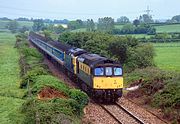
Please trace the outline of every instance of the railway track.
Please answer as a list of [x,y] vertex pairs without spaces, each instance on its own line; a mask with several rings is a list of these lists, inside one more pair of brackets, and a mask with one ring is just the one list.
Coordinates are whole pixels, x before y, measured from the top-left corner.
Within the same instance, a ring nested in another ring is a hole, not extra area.
[[123,124],[129,124],[127,123],[131,124],[133,123],[134,124],[144,124],[144,122],[136,116],[134,115],[122,106],[117,103],[116,103],[112,105],[103,105],[101,104],[100,106],[113,118],[118,122],[116,123]]

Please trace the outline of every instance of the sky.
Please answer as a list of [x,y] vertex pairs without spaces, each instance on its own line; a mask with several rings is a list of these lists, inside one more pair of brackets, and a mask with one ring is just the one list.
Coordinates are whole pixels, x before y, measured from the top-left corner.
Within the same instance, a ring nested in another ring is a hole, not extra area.
[[126,16],[132,20],[136,19],[137,18],[141,15],[146,13],[145,10],[147,10],[148,5],[151,11],[150,14],[152,15],[153,19],[169,19],[173,16],[176,15],[180,15],[180,0],[88,0],[90,1],[82,0],[0,0],[0,17],[19,18],[17,17],[40,18],[46,19],[44,18],[55,19],[67,19],[71,20],[80,19],[84,20],[89,19],[94,19],[96,22],[98,18],[103,17],[112,17],[116,19],[122,16]]

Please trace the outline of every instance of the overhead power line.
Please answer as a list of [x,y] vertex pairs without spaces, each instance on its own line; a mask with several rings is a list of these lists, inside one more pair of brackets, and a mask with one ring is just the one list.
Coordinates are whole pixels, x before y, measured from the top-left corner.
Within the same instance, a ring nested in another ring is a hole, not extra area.
[[38,10],[30,9],[25,9],[12,7],[4,6],[0,6],[0,9],[4,9],[2,8],[7,9],[19,11],[26,11],[38,13],[44,13],[55,14],[59,14],[63,15],[61,14],[66,15],[99,15],[97,16],[104,15],[102,16],[107,15],[128,15],[133,14],[137,14],[140,12],[130,12],[120,13],[116,12],[110,13],[96,13],[98,12],[94,13],[85,13],[71,12],[57,11],[48,11],[44,10],[46,11],[42,10]]

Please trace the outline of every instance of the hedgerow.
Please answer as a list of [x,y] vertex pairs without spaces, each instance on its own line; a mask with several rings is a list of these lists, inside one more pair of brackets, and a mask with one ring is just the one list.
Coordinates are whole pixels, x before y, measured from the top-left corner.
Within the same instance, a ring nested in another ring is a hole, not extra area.
[[[28,44],[26,39],[25,39],[24,35],[21,34],[17,36],[17,41],[16,46],[21,54],[21,58],[19,62],[21,66],[21,77],[22,79],[20,85],[21,88],[26,88],[27,90],[24,95],[24,98],[28,100],[22,105],[21,109],[23,114],[25,114],[24,121],[24,123],[32,124],[37,123],[49,124],[50,123],[73,123],[77,121],[77,117],[81,117],[84,108],[88,101],[88,96],[83,92],[79,90],[71,89],[67,86],[61,81],[54,77],[50,75],[47,66],[44,65],[42,61],[43,60],[43,56],[34,48],[29,48],[29,44]],[[48,87],[53,88],[53,89],[58,91],[64,95],[68,97],[64,98],[53,98],[44,100],[38,98],[39,93],[43,90],[42,89],[46,88]]]
[[76,116],[75,115],[77,111],[76,107],[78,104],[75,100],[71,99],[55,99],[44,101],[36,99],[29,99],[23,104],[22,109],[21,107],[23,113],[26,115],[24,121],[25,124],[33,124],[37,122],[45,124],[54,123],[60,123],[67,122],[72,123],[73,121],[73,120],[72,116]]
[[32,87],[32,91],[31,89],[32,94],[36,94],[37,96],[37,92],[38,94],[40,90],[45,87],[51,87],[63,92],[64,93],[67,95],[70,93],[68,93],[69,89],[64,83],[61,82],[63,81],[58,81],[60,80],[50,75],[38,75],[40,76],[36,76],[33,82],[34,82],[34,85]]
[[41,75],[47,75],[50,73],[42,67],[40,66],[36,66],[30,70],[23,76],[21,81],[20,84],[20,88],[27,88],[27,82],[28,84],[28,81],[31,86],[33,82],[34,84],[34,81],[36,77],[36,76]]

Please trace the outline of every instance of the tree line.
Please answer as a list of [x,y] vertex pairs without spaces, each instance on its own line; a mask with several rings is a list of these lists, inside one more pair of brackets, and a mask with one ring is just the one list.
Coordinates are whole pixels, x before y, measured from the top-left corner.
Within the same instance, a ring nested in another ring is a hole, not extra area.
[[126,36],[116,36],[105,33],[95,32],[75,32],[77,33],[70,32],[67,32],[60,34],[59,39],[58,37],[59,42],[63,42],[75,47],[82,48],[88,51],[89,52],[110,58],[121,63],[124,67],[126,71],[130,71],[135,69],[136,68],[143,68],[148,66],[152,66],[154,64],[153,62],[154,50],[152,45],[150,44],[145,44],[140,42],[136,39],[132,37]]

